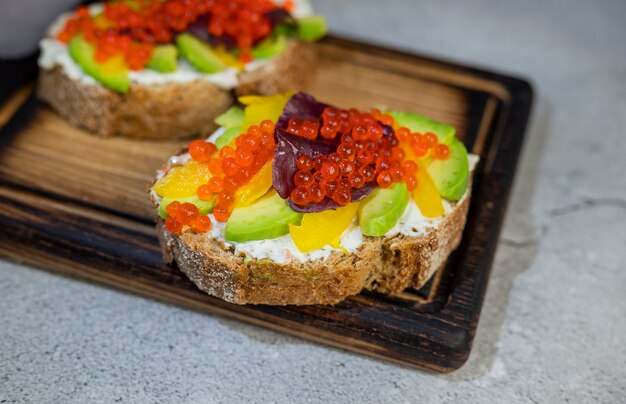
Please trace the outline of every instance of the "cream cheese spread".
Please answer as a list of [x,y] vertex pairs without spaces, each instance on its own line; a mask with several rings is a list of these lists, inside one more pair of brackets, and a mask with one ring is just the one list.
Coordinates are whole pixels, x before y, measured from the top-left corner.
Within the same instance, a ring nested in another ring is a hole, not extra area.
[[[335,248],[328,245],[318,250],[304,253],[298,250],[289,234],[272,239],[258,240],[240,243],[224,240],[224,231],[225,223],[219,223],[211,216],[214,226],[210,232],[206,233],[207,237],[219,240],[226,245],[234,248],[236,253],[242,253],[252,258],[259,259],[268,258],[277,263],[283,264],[295,259],[302,262],[320,259],[325,260],[333,251],[343,251],[349,253],[355,252],[361,245],[363,241],[363,235],[356,221],[340,236],[340,249]],[[453,210],[453,206],[449,201],[443,200],[445,215],[434,219],[423,216],[418,208],[411,198],[404,213],[393,228],[386,233],[384,237],[391,237],[399,234],[413,237],[426,234],[429,229],[436,228],[445,216]],[[470,173],[474,170],[479,159],[478,155],[468,155]],[[468,196],[467,192],[456,204],[462,203]]]
[[[260,259],[270,259],[276,263],[283,264],[293,260],[304,262],[320,259],[325,260],[333,251],[343,251],[349,253],[355,252],[361,245],[364,237],[355,219],[353,223],[346,229],[340,238],[340,248],[335,248],[329,245],[317,250],[309,252],[301,252],[297,247],[289,234],[284,235],[276,238],[243,242],[226,241],[224,237],[226,223],[219,222],[210,214],[213,225],[212,229],[204,235],[210,239],[216,239],[228,247],[233,247],[236,253],[245,255],[251,258]],[[388,231],[384,236],[391,237],[399,234],[413,237],[426,234],[429,230],[438,226],[443,218],[453,210],[454,205],[447,201],[443,200],[444,210],[444,216],[436,218],[428,218],[423,215],[411,198],[404,213],[393,228]],[[184,164],[189,158],[189,154],[186,153],[170,158],[169,165],[177,165]],[[469,153],[468,160],[470,173],[473,172],[479,160],[478,156]],[[220,128],[206,140],[213,142],[224,132],[224,128]],[[461,203],[469,196],[467,192],[457,203]],[[158,195],[152,193],[154,200],[159,201]],[[165,173],[159,172],[156,178],[161,178]]]

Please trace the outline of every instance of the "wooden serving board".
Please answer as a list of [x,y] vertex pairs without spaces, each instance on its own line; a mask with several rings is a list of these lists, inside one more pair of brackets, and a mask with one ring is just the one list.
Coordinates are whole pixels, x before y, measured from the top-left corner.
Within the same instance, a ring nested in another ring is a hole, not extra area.
[[[146,190],[157,168],[185,142],[157,142],[120,139],[100,139],[70,126],[31,95],[0,131],[0,254],[11,259],[201,311],[227,316],[309,339],[417,367],[446,372],[460,367],[468,358],[521,147],[532,98],[530,85],[519,79],[330,36],[318,45],[320,59],[317,76],[308,90],[323,101],[343,107],[369,108],[376,106],[425,114],[453,125],[469,149],[482,157],[476,173],[470,211],[461,247],[450,257],[447,265],[422,289],[390,298],[366,292],[335,306],[278,307],[233,305],[201,293],[181,272],[162,263],[154,225],[154,213]],[[6,108],[18,103],[15,97]],[[24,98],[25,90],[15,96]]]

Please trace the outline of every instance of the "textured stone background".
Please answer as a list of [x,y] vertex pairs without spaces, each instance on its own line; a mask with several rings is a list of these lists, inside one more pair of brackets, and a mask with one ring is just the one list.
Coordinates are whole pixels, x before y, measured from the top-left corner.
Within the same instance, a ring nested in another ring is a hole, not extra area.
[[[326,14],[333,32],[524,76],[533,81],[537,93],[534,113],[471,358],[464,368],[450,375],[432,375],[307,342],[229,320],[203,315],[13,264],[0,260],[0,402],[324,402],[468,403],[483,402],[595,402],[614,403],[626,401],[626,174],[626,1],[447,1],[443,2],[354,0],[348,1],[314,0],[317,11]],[[31,48],[46,17],[20,21],[24,14],[16,5],[31,13],[44,7],[31,7],[33,0],[0,4],[0,54],[19,53]],[[59,1],[45,3],[48,10],[59,9]]]

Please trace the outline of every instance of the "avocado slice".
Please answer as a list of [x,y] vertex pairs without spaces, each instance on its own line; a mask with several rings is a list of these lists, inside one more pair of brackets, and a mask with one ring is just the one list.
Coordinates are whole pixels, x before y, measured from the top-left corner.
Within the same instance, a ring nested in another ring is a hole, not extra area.
[[469,176],[469,167],[467,151],[462,142],[455,138],[449,145],[450,151],[450,156],[444,160],[433,160],[428,167],[428,172],[435,183],[441,196],[447,200],[456,201],[460,199],[467,189]]
[[237,137],[241,134],[241,126],[236,126],[238,127],[233,127],[226,129],[224,133],[216,139],[215,144],[218,150],[229,144]]
[[312,15],[314,16],[305,17],[297,20],[297,34],[298,38],[304,41],[315,41],[319,39],[325,35],[327,31],[326,19],[322,16],[316,15]]
[[225,67],[223,63],[215,54],[209,45],[190,34],[186,33],[181,33],[176,39],[176,43],[181,55],[191,63],[195,68],[201,72],[212,74],[222,71]]
[[256,46],[252,49],[252,54],[255,59],[260,59],[269,58],[277,55],[284,51],[287,45],[287,40],[286,36],[282,35],[271,35],[263,40]]
[[225,229],[225,238],[230,241],[241,242],[275,238],[289,233],[289,224],[300,224],[303,214],[292,210],[286,201],[281,198],[276,191],[271,191],[269,194],[253,204],[245,207],[235,208],[227,222]]
[[207,214],[211,212],[215,206],[216,202],[215,198],[205,201],[200,200],[196,195],[191,197],[183,198],[163,198],[160,202],[158,208],[158,214],[161,218],[165,219],[169,217],[168,213],[165,210],[168,205],[175,201],[182,203],[188,202],[194,204],[198,209],[200,214]]
[[73,37],[69,44],[69,53],[72,58],[82,69],[87,74],[102,84],[106,87],[119,92],[127,92],[130,86],[129,71],[122,57],[118,56],[113,57],[103,63],[98,63],[95,59],[95,48],[92,44],[85,40],[83,36],[79,34]]
[[231,143],[241,132],[241,126],[244,120],[244,110],[237,106],[233,106],[216,118],[215,118],[214,122],[226,130],[224,133],[216,139],[215,143],[218,149],[218,150]]
[[404,182],[397,182],[386,188],[377,187],[372,192],[362,203],[359,209],[358,215],[359,223],[362,233],[367,236],[382,236],[394,226],[403,214],[409,201],[409,192]]
[[391,115],[395,120],[398,126],[406,127],[414,132],[424,133],[431,132],[437,135],[440,142],[449,145],[455,138],[455,128],[449,125],[435,121],[425,116],[417,114],[397,111],[388,111],[387,113]]
[[154,48],[150,59],[147,65],[147,67],[153,70],[157,71],[161,73],[169,73],[173,72],[177,70],[177,60],[178,52],[177,48],[173,45],[159,45]]
[[275,27],[273,31],[273,35],[277,36],[281,35],[287,38],[293,38],[297,36],[297,26],[294,20],[289,20]]
[[233,106],[219,116],[215,118],[214,122],[218,125],[226,129],[234,127],[241,126],[244,120],[244,111],[241,107]]

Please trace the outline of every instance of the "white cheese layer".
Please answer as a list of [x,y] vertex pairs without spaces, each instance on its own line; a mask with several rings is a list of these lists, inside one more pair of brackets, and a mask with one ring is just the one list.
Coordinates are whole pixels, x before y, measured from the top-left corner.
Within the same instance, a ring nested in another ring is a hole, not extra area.
[[[327,245],[320,249],[309,252],[301,252],[297,247],[289,234],[284,235],[277,238],[242,242],[227,241],[224,236],[226,223],[220,223],[210,214],[213,225],[211,231],[205,233],[205,237],[217,240],[229,247],[233,247],[236,253],[242,253],[251,258],[260,259],[270,259],[276,263],[283,264],[295,259],[301,262],[311,261],[319,259],[325,260],[333,251],[344,251],[350,253],[355,252],[363,242],[363,235],[355,217],[353,222],[344,232],[340,238],[340,249]],[[413,237],[426,234],[429,230],[438,226],[445,216],[451,213],[453,206],[450,202],[443,200],[444,210],[444,215],[434,219],[425,217],[411,198],[405,211],[398,221],[384,236],[389,237],[400,234]],[[189,153],[184,154],[170,158],[169,166],[184,164],[189,158]],[[478,155],[468,154],[468,161],[470,174],[474,171],[479,159]],[[224,129],[220,128],[206,140],[213,142],[223,133]],[[457,203],[461,203],[467,198],[469,193],[467,191]],[[161,178],[165,173],[159,172],[156,178]],[[153,193],[153,198],[158,201],[158,196]]]
[[[277,263],[283,264],[295,259],[302,262],[320,259],[326,259],[332,252],[345,250],[349,253],[356,251],[361,245],[363,241],[363,235],[355,219],[353,223],[340,237],[341,250],[328,245],[318,250],[304,253],[299,251],[289,234],[274,239],[258,240],[241,243],[226,241],[224,237],[225,224],[214,221],[214,226],[211,232],[206,234],[209,238],[217,239],[229,246],[233,246],[237,253],[243,253],[252,258],[259,259],[268,258]],[[411,198],[405,211],[394,227],[389,230],[384,236],[389,237],[400,234],[408,236],[416,236],[426,234],[428,230],[437,227],[444,217],[453,210],[453,206],[449,201],[443,200],[445,212],[443,216],[433,219],[425,217]],[[475,167],[479,160],[478,156],[470,154],[468,156],[470,173],[474,171]],[[469,193],[467,192],[457,203],[461,203],[467,198]]]
[[[206,81],[228,91],[236,87],[239,81],[237,69],[228,68],[218,73],[208,74],[197,71],[185,60],[179,59],[178,70],[171,73],[161,73],[148,69],[130,72],[129,77],[132,83],[144,85],[155,85],[169,83],[186,83],[198,80]],[[86,74],[70,56],[66,45],[56,39],[56,35],[64,26],[71,13],[64,13],[55,20],[48,30],[47,37],[40,40],[40,56],[38,62],[40,69],[49,70],[57,66],[61,67],[67,76],[74,80],[87,84],[96,84],[97,82],[94,78]],[[308,0],[299,0],[295,2],[294,17],[299,18],[312,14],[312,9]],[[246,72],[256,70],[269,62],[272,58],[256,60],[244,66]],[[95,15],[101,13],[104,7],[102,3],[95,3],[89,6],[90,14]],[[283,3],[279,0],[274,0],[278,5]]]

